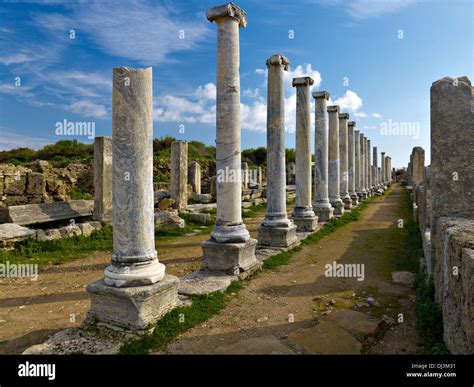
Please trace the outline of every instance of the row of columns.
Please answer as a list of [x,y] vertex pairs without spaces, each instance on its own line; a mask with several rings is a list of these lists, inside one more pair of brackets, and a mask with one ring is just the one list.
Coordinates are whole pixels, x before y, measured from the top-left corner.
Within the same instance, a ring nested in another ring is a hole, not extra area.
[[[152,68],[140,69],[118,68],[113,71],[112,171],[113,208],[112,213],[114,248],[111,264],[105,269],[105,279],[87,286],[92,299],[90,317],[95,320],[136,329],[146,327],[155,319],[177,304],[178,279],[165,273],[165,267],[158,259],[155,243],[153,188],[152,113]],[[315,114],[315,149],[314,202],[311,197],[310,88],[314,81],[309,77],[294,78],[293,85],[297,89],[296,172],[296,203],[292,219],[288,217],[286,206],[285,125],[284,73],[289,67],[289,59],[279,54],[268,58],[267,144],[267,209],[258,233],[258,244],[278,247],[290,246],[297,241],[296,232],[297,224],[305,231],[313,231],[317,222],[339,215],[370,195],[376,186],[389,182],[390,158],[382,155],[382,181],[372,182],[370,176],[370,141],[356,130],[347,113],[341,113],[338,106],[326,106],[330,95],[325,91],[312,93],[316,101]],[[241,197],[241,181],[234,176],[241,176],[240,120],[239,27],[246,27],[246,13],[232,2],[206,10],[208,20],[217,24],[218,38],[216,98],[216,191],[217,211],[216,222],[209,239],[202,244],[203,254],[200,272],[236,275],[261,266],[255,255],[257,240],[252,238],[242,220]],[[187,184],[189,170],[175,160],[177,167],[172,178],[172,189],[184,208],[186,202],[185,193],[178,188]],[[185,142],[173,143],[175,157],[187,157]],[[157,313],[142,313],[151,309]],[[106,161],[97,164],[107,166]]]

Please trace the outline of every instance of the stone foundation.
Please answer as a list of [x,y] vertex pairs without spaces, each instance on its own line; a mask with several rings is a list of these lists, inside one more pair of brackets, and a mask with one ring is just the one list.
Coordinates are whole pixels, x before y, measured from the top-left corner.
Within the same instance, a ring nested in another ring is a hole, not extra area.
[[297,242],[296,231],[296,227],[295,225],[288,227],[267,227],[263,225],[259,226],[258,241],[259,246],[286,247],[287,247]]

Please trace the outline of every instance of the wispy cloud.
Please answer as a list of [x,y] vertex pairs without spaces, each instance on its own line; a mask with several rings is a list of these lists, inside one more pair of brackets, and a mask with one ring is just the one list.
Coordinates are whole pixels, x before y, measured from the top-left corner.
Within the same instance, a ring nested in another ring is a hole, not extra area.
[[311,0],[312,3],[317,3],[326,6],[336,6],[341,7],[348,16],[356,21],[361,21],[366,19],[379,17],[384,14],[396,12],[414,3],[414,0],[353,0],[349,1],[345,0]]
[[0,127],[0,150],[8,150],[21,147],[26,147],[36,149],[38,149],[52,142],[52,141],[46,138],[42,137],[30,136],[18,133],[18,132],[10,128]]

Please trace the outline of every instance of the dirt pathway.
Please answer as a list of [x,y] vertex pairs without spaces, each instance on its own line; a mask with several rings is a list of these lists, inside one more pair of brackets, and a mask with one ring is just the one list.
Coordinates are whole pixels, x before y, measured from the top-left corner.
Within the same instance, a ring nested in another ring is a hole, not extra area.
[[[272,272],[267,271],[257,275],[234,297],[223,311],[203,324],[190,330],[169,345],[169,353],[248,353],[406,353],[415,353],[419,351],[413,317],[414,290],[391,283],[391,272],[396,270],[396,264],[402,248],[400,244],[401,233],[397,226],[403,207],[401,188],[397,186],[385,197],[370,203],[359,221],[348,224],[316,244],[305,246],[292,257],[290,264]],[[356,278],[337,278],[325,277],[325,265],[333,262],[365,265],[365,279],[359,282]],[[367,322],[356,320],[367,315],[378,317],[384,316],[391,324],[378,324],[375,331],[371,319]],[[341,308],[365,313],[356,317],[343,315],[335,325],[332,318]],[[397,323],[402,313],[404,322]],[[380,331],[387,331],[381,338]]]
[[[80,326],[85,317],[90,305],[90,300],[85,288],[90,283],[103,277],[103,270],[110,262],[111,252],[97,252],[86,258],[73,261],[55,266],[40,268],[38,280],[10,278],[0,278],[0,354],[9,354],[20,353],[30,346],[44,342],[48,337],[60,330]],[[165,241],[161,241],[156,245],[160,261],[166,264],[166,269],[168,273],[181,277],[198,269],[200,265],[200,256],[202,255],[201,242],[209,238],[209,234],[199,234],[179,237]],[[256,218],[243,219],[254,238],[256,236],[258,227],[262,220],[263,214],[259,214]]]

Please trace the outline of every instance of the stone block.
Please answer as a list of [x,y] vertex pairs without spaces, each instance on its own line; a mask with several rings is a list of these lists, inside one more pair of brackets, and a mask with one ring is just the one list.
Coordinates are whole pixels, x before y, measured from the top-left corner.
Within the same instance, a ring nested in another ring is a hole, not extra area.
[[10,223],[0,224],[0,247],[4,248],[11,247],[17,242],[22,241],[27,239],[36,238],[36,232],[25,227],[20,226],[16,224]]
[[208,240],[202,243],[203,254],[201,266],[201,271],[207,271],[223,273],[231,275],[237,275],[241,272],[249,270],[256,266],[260,265],[255,256],[255,249],[257,244],[257,240],[251,238],[246,243],[217,243],[212,240]]
[[27,180],[28,184],[27,183],[26,195],[34,196],[38,196],[41,197],[46,194],[46,184],[44,175],[40,173],[33,172],[29,172],[27,176]]
[[297,242],[296,229],[296,224],[289,227],[268,227],[261,225],[258,232],[258,244],[262,246],[285,247],[292,245]]
[[151,325],[155,323],[165,314],[178,305],[178,291],[179,279],[174,276],[166,274],[162,280],[151,285],[145,286],[118,288],[106,285],[103,279],[90,284],[86,288],[91,298],[91,305],[88,313],[87,320],[117,327],[128,330],[137,331],[146,331]]
[[318,221],[318,217],[314,216],[316,217],[305,217],[301,218],[295,217],[292,218],[294,222],[297,227],[297,231],[300,232],[311,232],[316,230],[317,229]]

